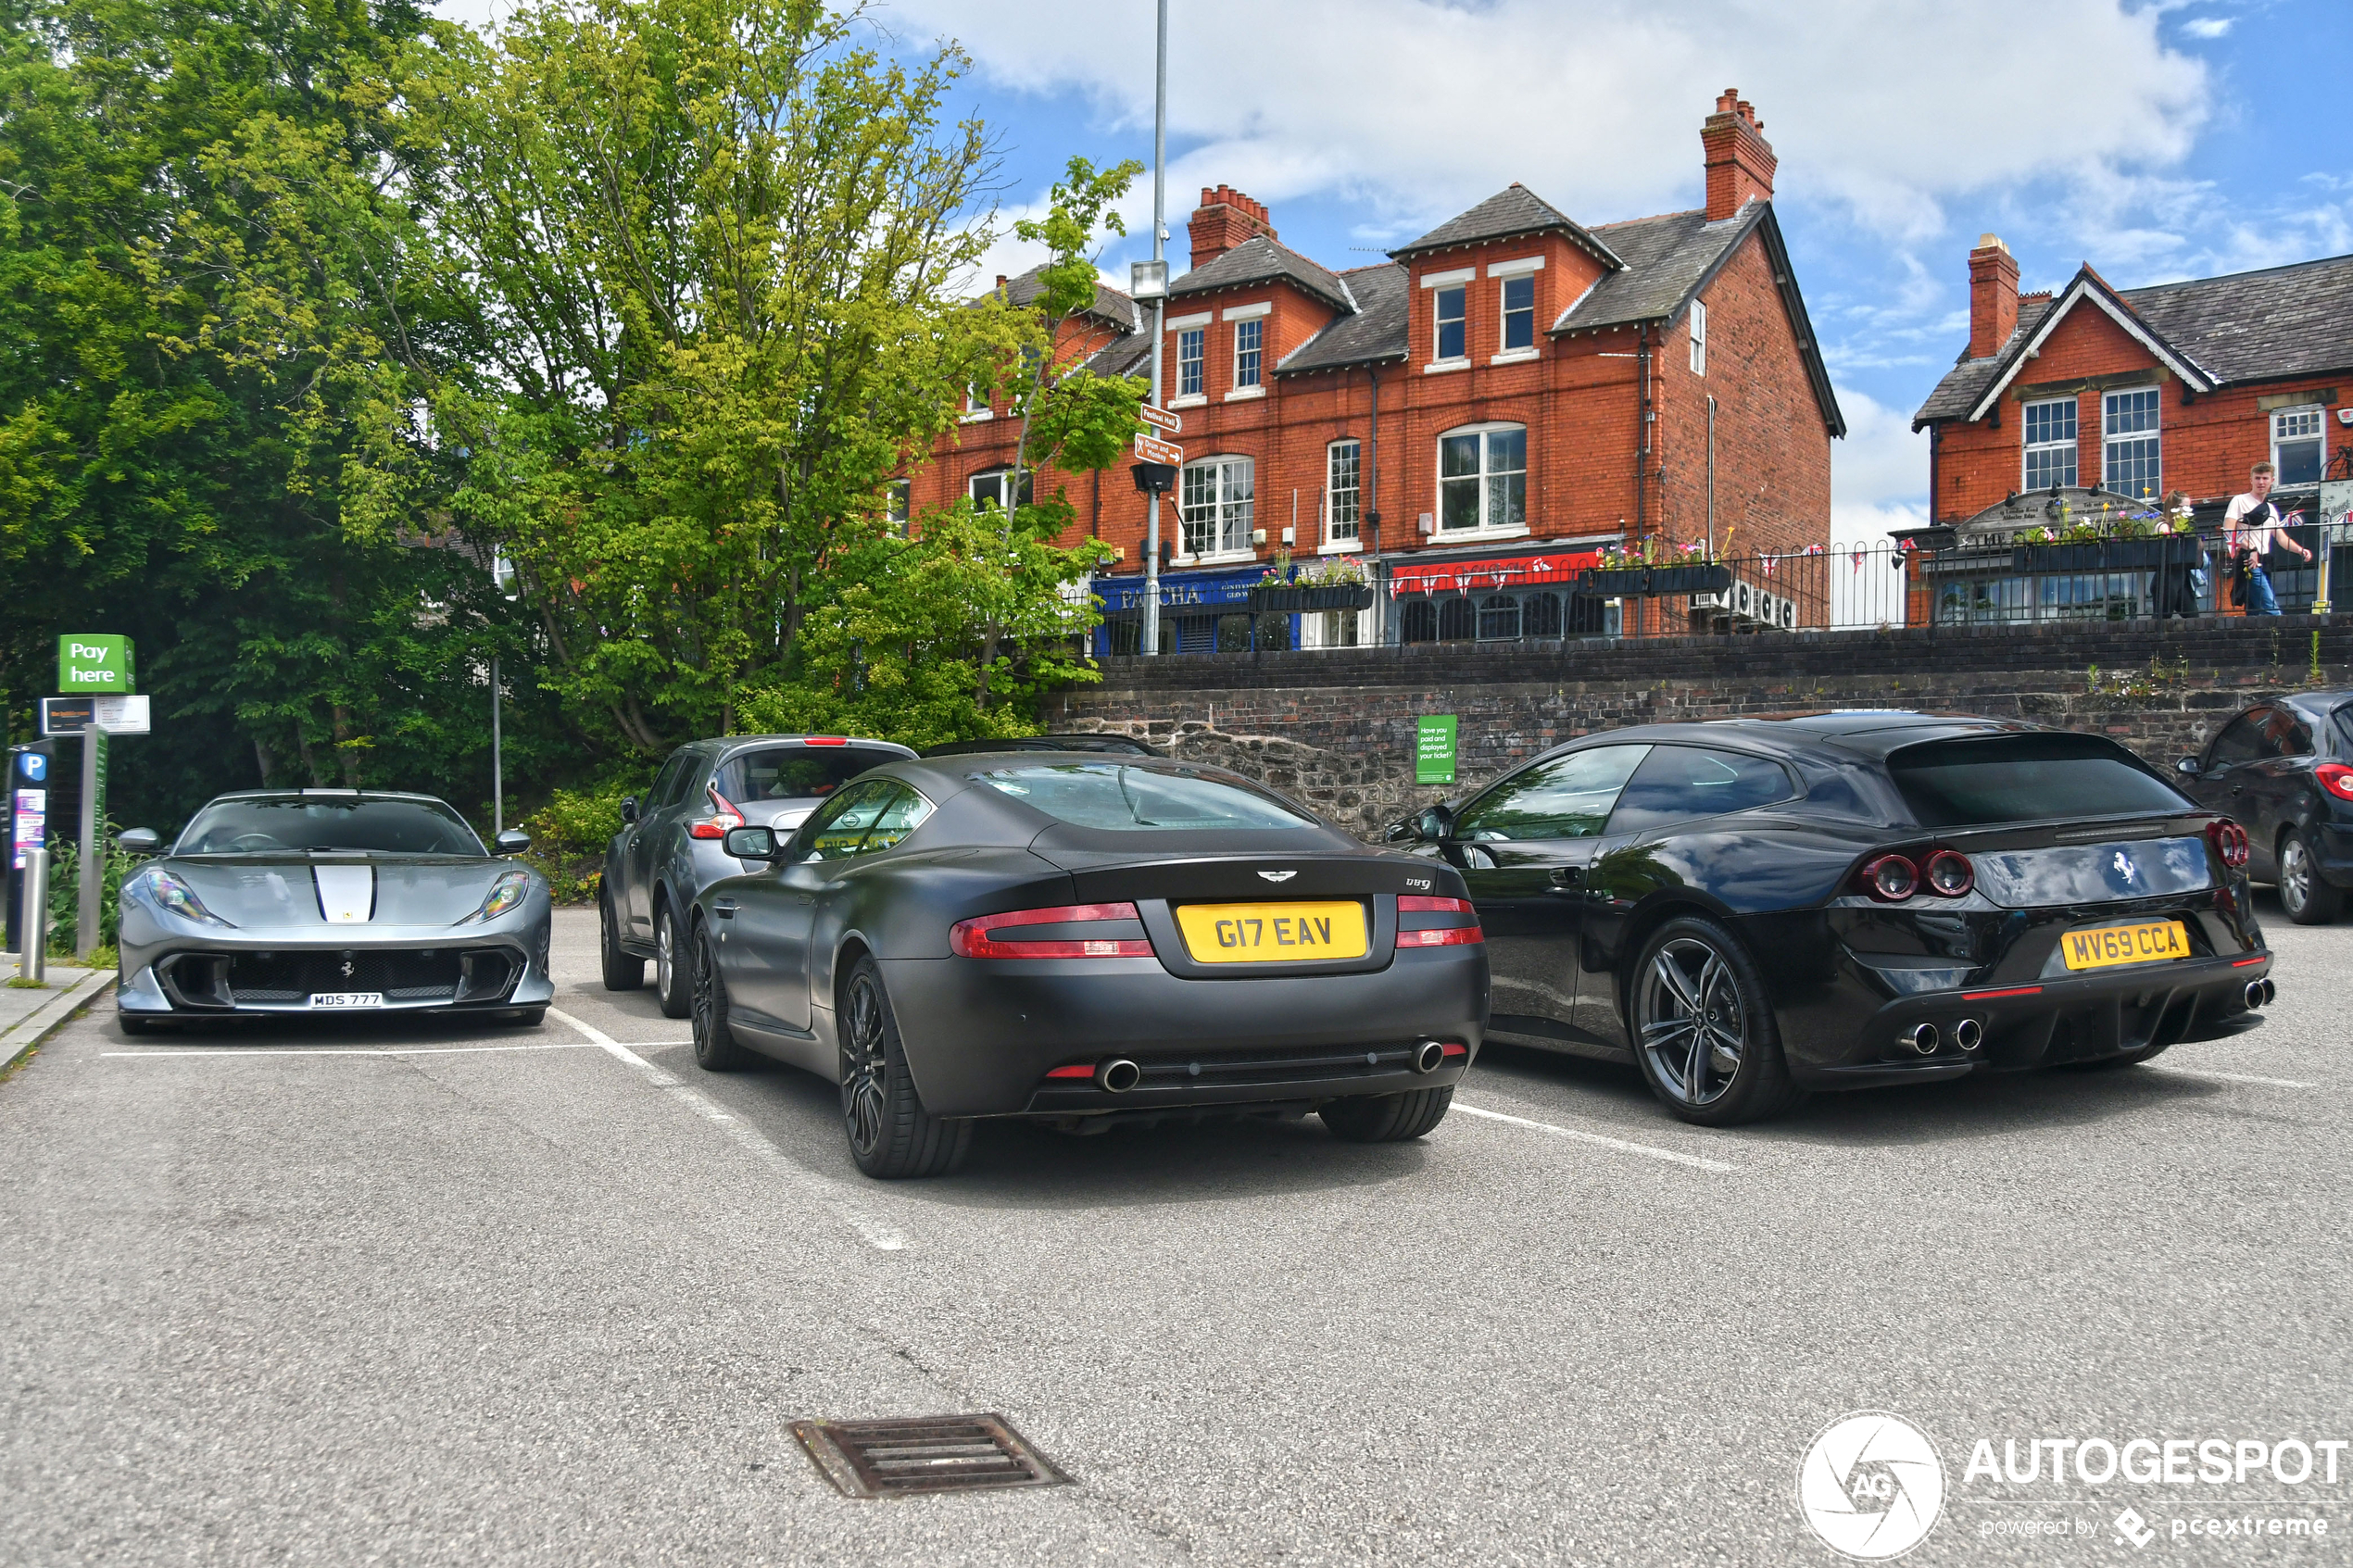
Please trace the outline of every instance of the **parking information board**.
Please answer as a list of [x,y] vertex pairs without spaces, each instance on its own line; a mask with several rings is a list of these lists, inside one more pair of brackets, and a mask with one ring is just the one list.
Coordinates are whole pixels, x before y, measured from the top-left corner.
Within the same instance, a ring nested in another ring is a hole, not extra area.
[[1415,762],[1416,785],[1450,784],[1455,782],[1456,767],[1457,716],[1452,715],[1418,716]]
[[78,734],[94,727],[114,734],[143,734],[150,733],[151,699],[145,696],[110,696],[45,697],[41,699],[42,733],[49,736]]

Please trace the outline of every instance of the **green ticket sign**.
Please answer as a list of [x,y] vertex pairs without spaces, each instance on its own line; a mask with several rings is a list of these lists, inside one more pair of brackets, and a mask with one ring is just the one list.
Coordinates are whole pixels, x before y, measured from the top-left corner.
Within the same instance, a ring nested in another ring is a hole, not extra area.
[[61,634],[58,643],[58,690],[62,693],[104,693],[125,695],[134,691],[132,640],[122,634]]
[[1416,754],[1416,782],[1417,785],[1450,784],[1456,781],[1457,717],[1453,715],[1418,716]]

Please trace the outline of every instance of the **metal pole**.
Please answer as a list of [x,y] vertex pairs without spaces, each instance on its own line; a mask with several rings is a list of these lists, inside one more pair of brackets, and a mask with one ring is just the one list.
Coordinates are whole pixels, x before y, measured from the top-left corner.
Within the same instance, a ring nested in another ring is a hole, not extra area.
[[[1167,0],[1157,0],[1157,30],[1155,126],[1153,173],[1152,259],[1164,261],[1164,204]],[[1141,653],[1150,657],[1159,653],[1160,605],[1159,560],[1161,537],[1161,495],[1155,489],[1149,498]],[[1165,289],[1153,304],[1151,387],[1151,400],[1155,407],[1163,407]]]
[[19,927],[20,945],[19,978],[31,983],[44,980],[47,940],[48,854],[44,847],[28,848],[23,871]]
[[494,836],[503,832],[503,785],[502,746],[498,657],[494,652],[490,663],[490,683],[492,700],[492,723],[494,782]]
[[82,771],[80,823],[77,917],[75,948],[77,958],[87,959],[98,945],[103,886],[103,846],[101,842],[105,819],[104,796],[107,735],[94,722],[82,732]]

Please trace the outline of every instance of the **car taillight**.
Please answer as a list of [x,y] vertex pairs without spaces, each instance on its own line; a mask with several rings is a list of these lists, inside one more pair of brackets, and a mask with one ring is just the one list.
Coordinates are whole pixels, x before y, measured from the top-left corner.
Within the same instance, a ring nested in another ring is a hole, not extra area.
[[1859,874],[1862,891],[1877,901],[1892,903],[1907,899],[1917,891],[1919,880],[1918,871],[1912,861],[1904,856],[1892,854],[1878,857],[1863,865]]
[[2247,864],[2250,857],[2251,842],[2244,829],[2229,818],[2220,818],[2208,823],[2207,835],[2217,855],[2228,869],[2240,870]]
[[746,824],[743,813],[722,795],[713,784],[707,786],[707,797],[711,804],[713,815],[708,818],[696,820],[688,824],[687,831],[691,838],[711,840],[723,839],[727,832]]
[[1966,857],[1954,849],[1939,849],[1930,856],[1924,869],[1925,880],[1930,890],[1936,895],[1948,897],[1963,897],[1972,889],[1974,882],[1973,866]]
[[847,737],[832,736],[803,736],[803,744],[807,746],[845,746],[849,743]]
[[1476,911],[1470,901],[1444,897],[1401,895],[1397,905],[1400,915],[1421,913],[1449,914],[1469,917],[1471,923],[1463,926],[1421,930],[1400,930],[1397,936],[1398,947],[1421,947],[1483,943],[1483,931],[1476,921]]
[[2313,776],[2323,790],[2338,798],[2353,801],[2353,767],[2341,763],[2331,762],[2319,764],[2313,769]]
[[1000,960],[1153,957],[1153,949],[1148,938],[1120,937],[1027,940],[1000,934],[1026,926],[1055,924],[1060,925],[1140,920],[1132,902],[1049,908],[997,913],[957,922],[950,931],[951,951],[963,958]]

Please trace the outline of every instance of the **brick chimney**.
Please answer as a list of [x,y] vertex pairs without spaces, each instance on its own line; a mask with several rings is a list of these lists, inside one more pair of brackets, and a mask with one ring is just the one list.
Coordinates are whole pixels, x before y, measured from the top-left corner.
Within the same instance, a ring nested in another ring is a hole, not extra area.
[[1738,97],[1737,88],[1729,88],[1717,99],[1715,111],[1705,120],[1702,134],[1706,192],[1705,217],[1710,222],[1733,217],[1749,199],[1770,200],[1778,160],[1762,133],[1762,125],[1750,103]]
[[2020,305],[2018,263],[1998,235],[1985,232],[1969,257],[1970,315],[1969,358],[1982,358],[1995,354],[2007,342],[2017,324]]
[[1202,189],[1201,204],[1189,220],[1192,266],[1195,270],[1261,233],[1271,239],[1277,237],[1265,206],[1225,184]]

